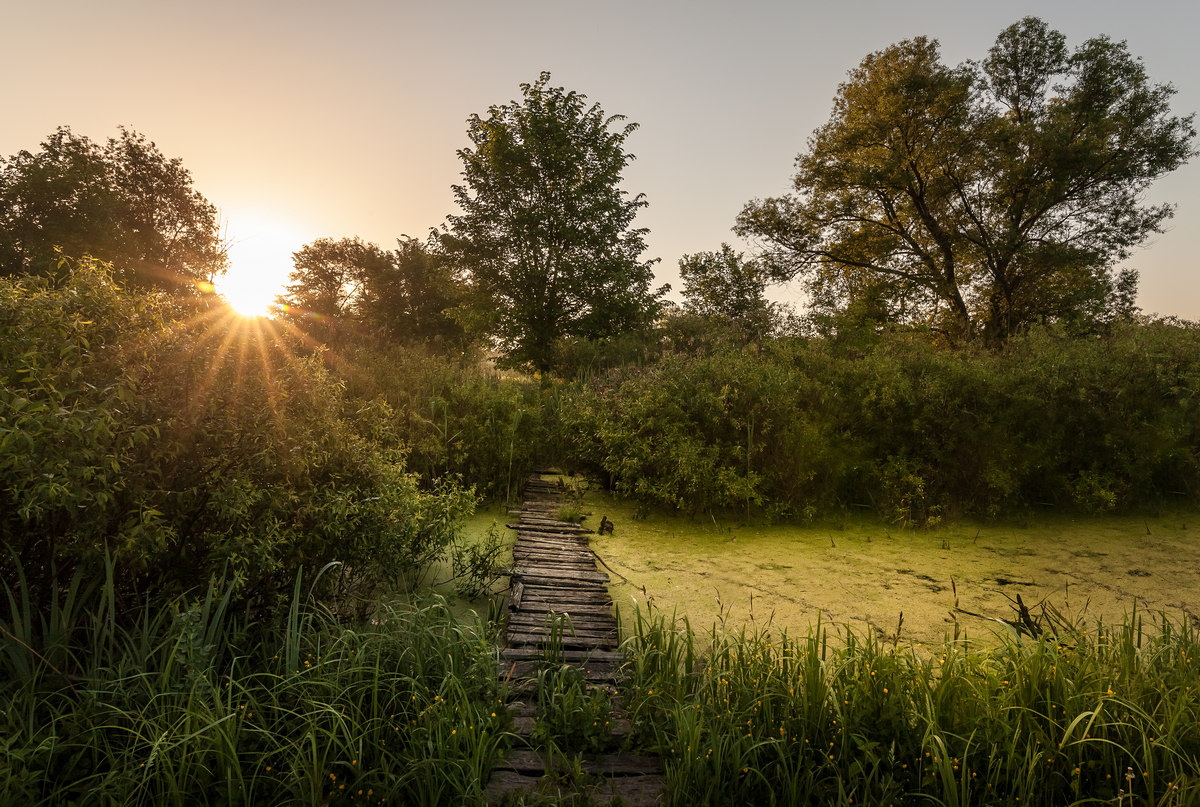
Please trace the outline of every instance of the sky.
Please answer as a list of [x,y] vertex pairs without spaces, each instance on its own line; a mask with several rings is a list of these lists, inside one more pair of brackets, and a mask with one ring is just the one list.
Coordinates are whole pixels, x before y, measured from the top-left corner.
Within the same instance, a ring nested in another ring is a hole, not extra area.
[[[291,266],[291,253],[316,238],[360,237],[389,249],[400,235],[422,237],[455,211],[451,186],[460,180],[467,117],[521,96],[519,86],[550,70],[553,84],[583,93],[610,114],[622,114],[641,126],[626,143],[637,159],[626,169],[623,188],[648,200],[635,225],[649,228],[647,257],[658,257],[658,282],[678,285],[677,263],[683,254],[717,249],[723,241],[747,250],[730,229],[746,201],[788,192],[793,161],[813,130],[828,120],[838,85],[866,54],[919,34],[939,39],[946,63],[983,58],[1001,29],[1031,13],[1065,34],[1070,47],[1100,33],[1127,42],[1154,81],[1174,84],[1173,111],[1187,115],[1200,108],[1200,5],[1192,0],[988,2],[969,0],[716,1],[536,0],[343,0],[337,3],[302,0],[103,0],[0,0],[0,155],[35,149],[60,124],[101,142],[123,125],[146,134],[166,156],[181,158],[199,191],[218,207],[231,243],[232,275],[278,286]],[[1139,303],[1144,312],[1200,320],[1200,157],[1152,186],[1147,201],[1177,204],[1176,217],[1125,263],[1141,272]],[[783,288],[774,297],[795,300],[796,289]]]

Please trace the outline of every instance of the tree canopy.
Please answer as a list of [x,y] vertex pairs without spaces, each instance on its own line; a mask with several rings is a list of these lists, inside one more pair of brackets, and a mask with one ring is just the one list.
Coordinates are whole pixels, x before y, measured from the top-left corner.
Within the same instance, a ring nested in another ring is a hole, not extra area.
[[288,316],[296,322],[306,323],[305,331],[322,330],[327,337],[334,323],[353,324],[382,334],[392,340],[412,343],[456,337],[462,335],[462,328],[450,315],[461,299],[461,288],[450,267],[441,255],[416,239],[406,237],[398,240],[396,250],[390,251],[356,237],[338,239],[322,238],[305,245],[293,255],[294,268],[283,298]]
[[738,326],[749,335],[762,335],[769,331],[777,319],[777,307],[766,299],[765,290],[770,278],[766,269],[760,261],[744,259],[743,253],[735,253],[729,244],[723,243],[719,252],[706,252],[684,255],[678,263],[683,283],[683,306],[687,312],[710,318],[726,320]]
[[1170,114],[1171,85],[1154,84],[1124,43],[1097,36],[1069,53],[1063,34],[1028,16],[1002,31],[984,60],[951,67],[942,63],[937,41],[918,36],[869,55],[839,88],[830,120],[811,135],[807,151],[797,157],[793,194],[749,202],[737,219],[736,231],[759,241],[776,277],[803,277],[818,309],[874,308],[900,321],[925,322],[957,337],[980,335],[997,341],[1035,321],[1058,321],[1086,327],[1132,311],[1137,274],[1116,265],[1172,215],[1173,206],[1145,204],[1144,192],[1155,179],[1182,165],[1192,155],[1193,117]]
[[0,274],[16,275],[54,273],[61,253],[76,258],[88,255],[112,263],[120,281],[176,290],[194,289],[197,282],[210,282],[227,268],[225,246],[220,236],[217,210],[193,186],[191,176],[178,158],[166,158],[154,143],[141,134],[121,127],[120,136],[100,145],[61,126],[44,141],[37,152],[23,151],[0,161]]
[[471,115],[467,132],[473,146],[457,151],[463,163],[463,184],[452,187],[462,213],[449,216],[441,239],[445,252],[466,274],[473,295],[467,318],[475,329],[495,339],[511,360],[549,370],[554,343],[564,337],[603,338],[647,322],[657,310],[663,290],[651,292],[653,260],[642,260],[646,230],[632,227],[636,212],[647,204],[642,195],[631,196],[620,187],[623,169],[635,158],[625,151],[625,140],[637,127],[619,115],[607,116],[598,104],[588,105],[586,95],[550,85],[550,73],[543,72],[534,84],[521,84],[523,99],[488,108],[487,118]]

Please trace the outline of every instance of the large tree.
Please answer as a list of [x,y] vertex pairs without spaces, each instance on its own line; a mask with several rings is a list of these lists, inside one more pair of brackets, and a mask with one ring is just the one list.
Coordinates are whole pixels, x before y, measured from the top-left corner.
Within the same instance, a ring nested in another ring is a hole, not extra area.
[[1124,43],[1097,36],[1069,52],[1062,34],[1030,16],[1003,30],[983,62],[950,67],[941,62],[937,41],[919,37],[868,55],[839,88],[831,119],[809,138],[808,151],[797,158],[793,194],[748,203],[734,229],[759,241],[777,277],[803,277],[816,304],[836,309],[870,308],[904,320],[925,321],[956,336],[1001,340],[1032,322],[1057,319],[1086,325],[1131,311],[1137,275],[1116,265],[1172,215],[1172,205],[1146,205],[1143,193],[1155,179],[1183,164],[1192,155],[1193,119],[1170,114],[1171,85],[1154,84]]
[[191,177],[178,158],[169,159],[142,134],[121,127],[120,136],[100,145],[61,126],[42,143],[38,152],[22,151],[0,162],[0,273],[11,275],[44,274],[56,271],[60,253],[76,258],[89,255],[112,263],[119,279],[141,285],[179,290],[191,289],[225,271],[227,261],[216,210],[193,186]]
[[657,312],[662,291],[651,292],[653,260],[643,260],[645,230],[631,227],[637,211],[647,204],[642,195],[631,196],[620,187],[623,171],[634,157],[625,151],[625,141],[637,126],[618,115],[607,116],[598,104],[587,105],[586,95],[550,86],[550,74],[543,72],[535,84],[522,84],[523,100],[490,107],[486,119],[474,114],[467,123],[472,146],[457,151],[463,163],[463,184],[452,187],[462,214],[449,216],[442,240],[447,255],[467,273],[473,295],[471,324],[496,340],[511,360],[545,370],[551,367],[554,343],[564,337],[602,338],[645,323]]

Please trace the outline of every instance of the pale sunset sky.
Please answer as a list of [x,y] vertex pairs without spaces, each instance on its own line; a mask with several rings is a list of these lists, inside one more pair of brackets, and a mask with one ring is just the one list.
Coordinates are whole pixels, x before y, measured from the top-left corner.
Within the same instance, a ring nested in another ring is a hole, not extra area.
[[[988,2],[938,0],[814,2],[655,2],[540,0],[408,2],[404,0],[318,2],[131,0],[1,0],[0,28],[0,155],[33,149],[60,124],[101,143],[124,124],[154,140],[166,156],[182,158],[198,190],[220,209],[232,246],[233,272],[277,288],[291,266],[290,253],[315,238],[357,236],[390,249],[401,234],[422,237],[455,209],[450,185],[459,181],[467,117],[520,96],[519,84],[551,70],[553,84],[582,92],[610,114],[622,114],[641,125],[627,143],[637,159],[625,173],[625,190],[645,194],[650,204],[635,223],[650,229],[648,257],[659,257],[658,280],[678,286],[677,263],[682,254],[715,249],[724,241],[746,250],[729,229],[747,200],[787,192],[793,160],[815,128],[828,119],[838,84],[868,53],[917,34],[938,38],[947,63],[983,58],[999,31],[1028,13],[1039,16],[1066,35],[1070,48],[1099,33],[1127,42],[1154,81],[1174,84],[1173,112],[1184,116],[1200,108],[1200,4],[1193,0]],[[1145,312],[1200,320],[1200,158],[1154,185],[1148,200],[1178,204],[1176,217],[1128,261],[1141,273],[1140,305]]]

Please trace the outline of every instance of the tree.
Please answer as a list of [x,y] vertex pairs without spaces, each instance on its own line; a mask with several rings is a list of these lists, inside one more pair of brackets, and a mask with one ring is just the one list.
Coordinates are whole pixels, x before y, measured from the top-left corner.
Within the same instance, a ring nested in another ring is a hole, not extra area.
[[441,241],[446,253],[468,276],[473,299],[467,311],[473,326],[496,340],[514,362],[526,362],[543,371],[551,367],[554,342],[565,337],[604,338],[644,324],[652,318],[666,289],[650,290],[653,260],[641,260],[646,230],[631,228],[637,210],[647,205],[643,195],[631,196],[620,188],[622,170],[635,158],[624,150],[626,138],[637,128],[619,115],[607,116],[598,104],[587,105],[585,95],[549,85],[550,73],[543,72],[535,84],[522,84],[523,100],[490,107],[486,119],[473,114],[468,122],[468,136],[474,146],[457,151],[463,163],[464,184],[452,186],[461,214],[448,216]]
[[366,293],[361,303],[361,315],[365,323],[383,331],[393,340],[411,343],[460,339],[464,334],[463,326],[454,319],[453,313],[463,301],[463,287],[450,262],[436,248],[436,235],[432,235],[429,245],[414,238],[406,237],[399,239],[387,265],[380,264],[378,272],[368,275]]
[[290,308],[294,308],[302,315],[315,315],[321,318],[352,319],[357,317],[370,278],[384,273],[391,262],[389,254],[376,244],[363,242],[359,237],[338,239],[322,238],[305,245],[293,255],[294,268],[289,277],[290,282],[286,289],[286,300]]
[[703,317],[727,320],[743,329],[749,335],[759,335],[770,330],[777,318],[777,307],[765,299],[764,292],[770,278],[766,268],[757,260],[744,260],[743,253],[735,253],[728,244],[722,243],[720,252],[704,252],[683,256],[678,263],[683,284],[683,304],[686,311]]
[[457,279],[444,259],[421,242],[407,237],[398,240],[396,250],[390,252],[356,237],[337,239],[324,238],[305,245],[293,255],[294,265],[283,300],[286,312],[296,323],[320,323],[306,325],[306,330],[324,330],[327,336],[334,322],[349,323],[379,332],[396,341],[419,342],[462,336],[462,328],[449,314],[460,302],[461,292]]
[[797,157],[793,195],[750,202],[738,217],[736,231],[760,240],[775,277],[803,276],[817,305],[844,309],[865,298],[873,310],[884,297],[890,314],[912,321],[923,320],[954,335],[1001,341],[1032,322],[1053,320],[1086,326],[1131,312],[1137,274],[1116,265],[1174,213],[1171,205],[1144,205],[1142,194],[1155,179],[1183,164],[1192,155],[1193,117],[1171,116],[1168,103],[1174,88],[1150,82],[1143,67],[1122,42],[1095,37],[1068,54],[1063,35],[1028,16],[1003,31],[983,62],[950,67],[941,63],[937,42],[919,36],[867,56],[838,90],[831,119],[809,138],[809,150]]
[[219,230],[216,208],[193,188],[191,176],[178,158],[168,159],[143,134],[123,128],[103,146],[73,132],[61,126],[44,141],[39,152],[22,151],[0,162],[0,272],[10,275],[55,273],[61,253],[77,258],[88,255],[113,263],[122,282],[175,290],[194,290],[199,282],[210,282],[227,267],[226,252]]

